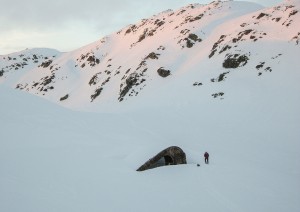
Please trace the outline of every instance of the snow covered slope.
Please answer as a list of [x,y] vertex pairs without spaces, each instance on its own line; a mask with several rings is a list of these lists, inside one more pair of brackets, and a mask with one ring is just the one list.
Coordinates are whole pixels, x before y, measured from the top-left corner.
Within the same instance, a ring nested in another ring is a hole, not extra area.
[[[119,107],[136,102],[152,102],[153,98],[161,104],[170,104],[170,101],[177,102],[187,95],[196,98],[220,98],[225,99],[232,95],[232,91],[226,89],[226,85],[231,83],[230,78],[240,74],[253,84],[260,83],[278,72],[283,72],[286,66],[296,70],[299,51],[299,40],[300,32],[298,26],[300,22],[299,1],[287,1],[278,6],[271,8],[264,9],[253,3],[229,1],[227,2],[213,2],[207,5],[189,5],[176,11],[168,10],[123,29],[96,42],[72,52],[60,53],[47,49],[29,50],[0,57],[1,82],[15,88],[22,89],[73,109],[88,110],[102,110],[106,108]],[[40,56],[39,60],[33,58],[34,54]]]
[[[298,106],[300,94],[278,84],[278,89],[272,90],[264,88],[259,96],[249,96],[243,100],[210,102],[198,105],[188,103],[164,110],[147,109],[125,113],[90,113],[68,110],[37,97],[1,86],[0,91],[1,106],[0,115],[1,136],[0,143],[0,211],[64,212],[99,211],[113,212],[118,211],[175,211],[208,211],[213,212],[226,211],[263,212],[267,211],[280,212],[284,211],[297,212],[300,207],[300,169],[299,165],[300,155],[299,130],[300,122]],[[163,167],[142,172],[134,171],[142,164],[163,149],[173,145],[181,146],[187,156],[187,165]],[[205,165],[202,156],[205,150],[210,153],[210,165]]]
[[[256,4],[244,2],[214,2],[208,5],[190,5],[175,11],[166,11],[123,29],[118,32],[72,52],[64,53],[49,49],[32,49],[0,57],[0,211],[64,212],[123,211],[195,211],[296,212],[300,211],[300,114],[299,110],[300,100],[299,45],[300,1],[290,0],[271,8],[263,8]],[[175,145],[181,147],[187,155],[187,165],[161,167],[143,172],[134,171],[142,164],[163,149]],[[210,154],[210,165],[204,165],[203,154],[207,150]],[[17,90],[25,90],[34,95]]]

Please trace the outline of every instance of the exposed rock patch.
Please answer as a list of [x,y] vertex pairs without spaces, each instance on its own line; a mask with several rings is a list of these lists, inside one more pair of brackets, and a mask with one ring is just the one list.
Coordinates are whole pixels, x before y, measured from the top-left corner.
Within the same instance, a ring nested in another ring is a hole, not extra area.
[[82,68],[84,68],[86,65],[87,64],[91,67],[93,67],[99,64],[100,63],[100,59],[95,57],[94,52],[89,52],[85,54],[83,54],[78,58],[76,59],[77,63],[76,63],[75,67],[80,66]]
[[159,75],[160,76],[164,78],[170,75],[171,74],[170,70],[167,70],[162,67],[158,69],[157,72]]
[[224,92],[220,92],[216,93],[212,94],[212,95],[214,98],[221,97],[224,95]]
[[215,51],[216,53],[218,46],[221,45],[219,44],[223,42],[226,37],[226,35],[221,35],[217,42],[215,42],[211,50],[211,52],[209,56],[210,59],[213,55],[214,57]]
[[50,65],[52,62],[52,60],[50,60],[42,62],[40,66],[39,67],[47,68],[49,65],[50,67]]
[[259,19],[265,16],[269,16],[269,15],[265,13],[261,13],[255,18],[258,19]]
[[69,95],[67,94],[59,99],[61,100],[59,101],[63,101],[67,99],[68,99]]
[[243,66],[244,66],[248,63],[246,62],[250,59],[245,55],[241,55],[237,54],[232,55],[230,53],[226,58],[223,63],[223,67],[226,68],[237,68]]
[[298,34],[294,36],[294,37],[290,40],[295,41],[296,45],[298,45],[300,41],[300,32],[298,32]]
[[172,165],[186,164],[187,163],[186,159],[186,155],[181,148],[180,148],[176,146],[172,146],[170,147],[165,149],[160,152],[137,169],[137,171],[144,171],[149,169],[156,168],[161,166]]
[[[183,48],[185,47],[189,48],[192,48],[196,42],[200,42],[203,40],[196,35],[196,34],[191,33],[188,35],[189,36],[183,39],[181,39],[177,42],[180,44],[184,41],[184,45],[180,46]],[[184,30],[180,32],[185,35],[188,31],[189,33],[189,30]]]
[[126,84],[124,88],[120,91],[120,94],[118,99],[120,100],[118,101],[122,101],[123,100],[125,95],[129,92],[132,87],[136,85],[139,79],[139,75],[136,73],[131,73],[127,78],[125,82],[126,82]]
[[94,94],[91,95],[91,102],[93,102],[95,98],[97,98],[101,93],[103,89],[102,87],[98,88],[97,88],[94,93]]
[[93,85],[97,84],[99,81],[99,77],[98,77],[100,73],[96,73],[98,74],[93,75],[89,82],[90,87],[92,85]]
[[197,82],[193,83],[193,86],[200,86],[204,85],[200,82]]
[[153,52],[152,52],[147,56],[146,56],[144,60],[151,59],[158,59],[158,57],[160,54]]
[[226,79],[226,75],[230,73],[229,72],[225,72],[223,73],[222,73],[216,78],[211,79],[211,82],[220,82],[225,80]]

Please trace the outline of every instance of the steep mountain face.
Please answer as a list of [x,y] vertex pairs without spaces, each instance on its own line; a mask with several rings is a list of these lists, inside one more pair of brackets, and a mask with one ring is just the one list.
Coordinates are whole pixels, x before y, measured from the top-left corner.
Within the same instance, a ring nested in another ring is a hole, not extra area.
[[299,67],[297,59],[300,52],[299,44],[300,34],[299,26],[300,20],[300,2],[295,0],[289,0],[268,9],[252,3],[229,1],[215,1],[207,5],[189,5],[176,11],[168,10],[123,29],[96,42],[71,52],[65,53],[47,49],[32,49],[0,57],[0,83],[38,95],[67,107],[89,110],[96,110],[103,106],[121,105],[125,102],[142,101],[146,103],[156,101],[161,103],[180,100],[184,97],[193,101],[197,98],[213,100],[218,99],[223,100],[229,95],[233,95],[235,89],[230,86],[232,77],[235,83],[240,83],[239,79],[244,79],[251,84],[264,83],[271,75],[282,74],[287,66],[295,71]]

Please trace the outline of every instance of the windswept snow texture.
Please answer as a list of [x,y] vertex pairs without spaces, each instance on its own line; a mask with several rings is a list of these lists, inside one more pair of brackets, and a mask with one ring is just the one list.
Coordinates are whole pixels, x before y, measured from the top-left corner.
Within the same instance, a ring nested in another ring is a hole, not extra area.
[[[30,49],[0,57],[0,211],[61,212],[103,211],[108,212],[124,211],[141,212],[154,211],[267,212],[300,212],[300,83],[299,62],[300,48],[300,2],[296,0],[286,0],[281,4],[267,9],[252,3],[231,1],[225,2],[213,2],[207,5],[189,5],[176,11],[166,11],[125,28],[96,42],[71,52],[63,53],[50,49]],[[169,146],[179,146],[187,155],[187,165],[167,166],[140,172],[136,171],[144,162]],[[210,155],[210,165],[204,164],[203,154],[206,150]]]

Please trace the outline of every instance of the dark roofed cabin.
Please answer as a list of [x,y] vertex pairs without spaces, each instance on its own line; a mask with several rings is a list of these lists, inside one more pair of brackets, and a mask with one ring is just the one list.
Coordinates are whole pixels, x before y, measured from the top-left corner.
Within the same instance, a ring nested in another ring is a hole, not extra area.
[[137,171],[142,171],[162,166],[171,165],[186,164],[186,156],[182,149],[176,146],[171,146],[160,152],[155,156],[147,161],[147,162],[137,169]]

